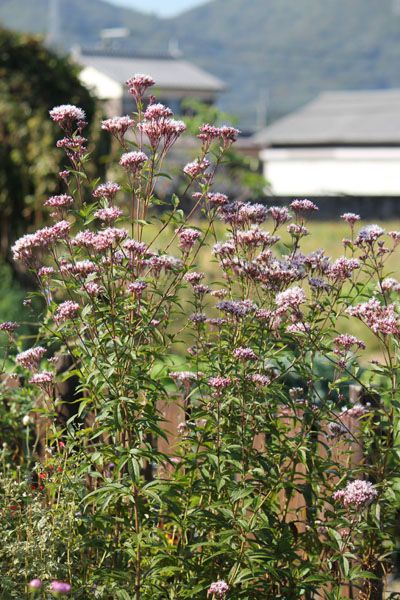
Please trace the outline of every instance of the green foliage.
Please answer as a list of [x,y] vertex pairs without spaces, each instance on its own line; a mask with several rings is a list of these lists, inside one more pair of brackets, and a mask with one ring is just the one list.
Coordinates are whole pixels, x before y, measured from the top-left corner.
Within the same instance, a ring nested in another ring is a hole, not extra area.
[[55,136],[48,118],[48,112],[53,106],[64,103],[79,103],[85,110],[90,121],[93,117],[95,108],[94,102],[88,92],[80,83],[77,77],[77,69],[65,58],[59,56],[45,48],[39,40],[30,36],[13,33],[0,28],[0,201],[1,243],[0,252],[4,259],[7,254],[10,244],[33,224],[41,224],[43,217],[42,204],[47,194],[55,193],[61,188],[57,173],[60,168],[60,151],[54,148]]

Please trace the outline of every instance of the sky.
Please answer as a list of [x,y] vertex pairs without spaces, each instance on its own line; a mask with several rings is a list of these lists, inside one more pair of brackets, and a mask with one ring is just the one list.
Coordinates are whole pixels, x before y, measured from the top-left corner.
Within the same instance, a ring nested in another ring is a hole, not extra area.
[[191,8],[203,4],[208,0],[108,0],[116,4],[126,6],[141,11],[141,12],[154,13],[162,17],[167,17],[174,16]]

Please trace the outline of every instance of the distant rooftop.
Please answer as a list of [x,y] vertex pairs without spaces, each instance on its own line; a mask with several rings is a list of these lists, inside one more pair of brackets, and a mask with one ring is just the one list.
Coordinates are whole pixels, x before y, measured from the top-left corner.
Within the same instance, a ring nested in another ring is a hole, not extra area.
[[261,146],[354,145],[400,145],[400,89],[353,91],[325,92],[319,95],[316,99],[305,106],[280,119],[253,136],[253,141]]
[[120,52],[100,50],[82,50],[79,54],[75,55],[75,59],[81,66],[95,69],[117,83],[122,84],[136,73],[144,73],[153,77],[158,88],[165,88],[171,90],[195,90],[211,92],[222,92],[225,88],[225,84],[219,79],[196,66],[192,63],[182,59],[169,56],[139,56],[124,52]]

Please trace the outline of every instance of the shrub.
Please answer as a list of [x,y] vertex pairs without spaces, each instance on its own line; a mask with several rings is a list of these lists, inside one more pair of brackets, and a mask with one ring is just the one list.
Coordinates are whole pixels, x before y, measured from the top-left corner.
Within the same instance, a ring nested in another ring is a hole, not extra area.
[[[69,105],[58,106],[49,113],[63,131],[62,146],[71,165],[64,171],[65,193],[46,200],[56,224],[19,239],[13,247],[13,257],[31,269],[38,282],[45,316],[33,347],[22,354],[13,323],[0,325],[23,382],[13,397],[34,399],[30,417],[22,420],[28,436],[24,451],[3,447],[2,587],[9,598],[20,598],[24,592],[67,593],[70,584],[74,598],[184,599],[189,598],[311,598],[319,591],[326,599],[339,599],[346,584],[360,589],[365,598],[378,597],[383,574],[390,568],[397,497],[398,432],[397,350],[400,327],[397,299],[400,283],[384,276],[385,260],[397,250],[400,234],[369,225],[356,232],[358,215],[342,215],[350,226],[342,257],[333,262],[321,250],[305,256],[301,251],[308,214],[318,208],[309,200],[295,200],[288,209],[234,201],[212,189],[215,172],[239,132],[230,126],[201,126],[199,157],[182,169],[193,192],[193,209],[185,216],[175,196],[162,215],[151,209],[159,203],[154,191],[164,159],[185,128],[164,106],[146,101],[146,92],[154,83],[148,76],[136,75],[127,83],[138,104],[133,116],[109,119],[101,124],[121,145],[120,167],[126,172],[126,186],[89,181],[82,109]],[[361,373],[357,359],[366,346],[363,341],[337,328],[338,320],[359,319],[381,344],[381,356],[368,372]],[[221,281],[209,281],[195,268],[199,249],[210,241]],[[62,405],[61,385],[77,378],[71,405]],[[360,387],[360,403],[349,406],[343,392],[353,382]],[[54,362],[57,352],[68,356],[72,367],[57,371]],[[189,340],[182,369],[177,371],[175,353]],[[215,224],[218,218],[226,225],[227,239],[217,240]],[[206,227],[193,226],[192,217],[200,209],[206,218]],[[332,367],[328,383],[321,372],[321,360]],[[182,303],[182,293],[190,287],[190,309]],[[278,232],[286,227],[291,243],[283,243]],[[85,202],[85,188],[92,184],[92,202]],[[165,232],[171,232],[167,244],[158,245]],[[42,443],[41,461],[34,451]],[[268,218],[270,232],[262,227]]]

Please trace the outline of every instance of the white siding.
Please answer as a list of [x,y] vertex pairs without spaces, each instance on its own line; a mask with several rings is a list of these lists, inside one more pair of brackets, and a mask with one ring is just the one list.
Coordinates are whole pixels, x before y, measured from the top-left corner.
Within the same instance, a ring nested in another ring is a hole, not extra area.
[[263,162],[264,174],[271,185],[272,192],[277,195],[289,196],[322,195],[400,195],[400,148],[381,147],[377,148],[338,148],[307,148],[268,149],[261,151],[260,156]]

